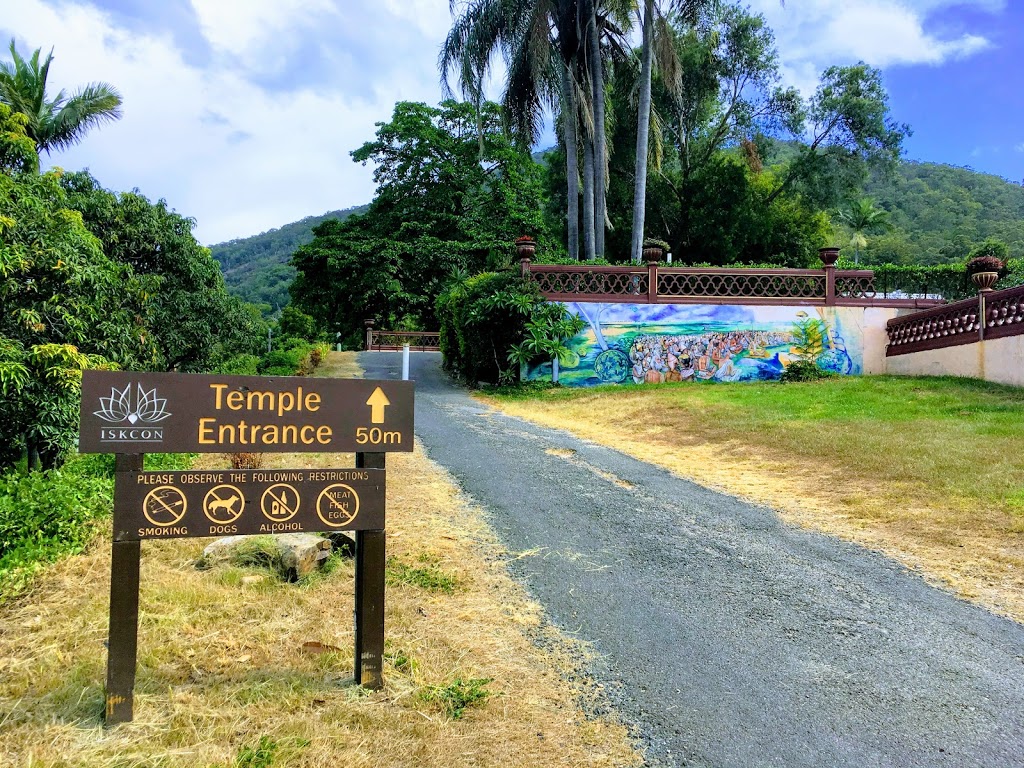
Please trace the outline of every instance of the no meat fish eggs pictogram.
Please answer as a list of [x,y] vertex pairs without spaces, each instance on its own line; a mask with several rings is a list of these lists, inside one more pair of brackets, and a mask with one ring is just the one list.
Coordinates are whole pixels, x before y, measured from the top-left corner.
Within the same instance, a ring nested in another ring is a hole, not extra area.
[[341,527],[349,524],[357,516],[359,509],[359,496],[353,488],[344,484],[336,483],[325,488],[320,494],[317,501],[317,514],[321,521],[330,527]]

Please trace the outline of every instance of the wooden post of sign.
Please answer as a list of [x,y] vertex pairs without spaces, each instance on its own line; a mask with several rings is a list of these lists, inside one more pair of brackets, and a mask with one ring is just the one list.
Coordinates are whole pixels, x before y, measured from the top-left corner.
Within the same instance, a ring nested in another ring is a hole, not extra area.
[[[140,541],[115,541],[112,545],[111,579],[107,670],[104,718],[108,726],[133,720],[133,692],[136,670],[140,559]],[[115,458],[115,505],[117,501],[116,486],[127,481],[126,473],[143,469],[143,454],[117,454]]]
[[[385,562],[385,541],[386,535],[384,530],[360,530],[355,533],[355,655],[354,676],[356,684],[375,690],[383,688],[384,616]],[[355,453],[356,468],[386,469],[386,453]]]

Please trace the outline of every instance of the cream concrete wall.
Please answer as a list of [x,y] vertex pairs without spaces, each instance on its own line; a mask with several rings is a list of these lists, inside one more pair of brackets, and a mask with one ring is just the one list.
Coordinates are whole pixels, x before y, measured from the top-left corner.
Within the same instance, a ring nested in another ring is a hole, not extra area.
[[887,368],[885,372],[896,375],[943,375],[969,377],[1016,386],[1024,386],[1024,334],[957,346],[912,353],[886,358]]
[[886,372],[886,351],[888,340],[886,325],[889,320],[897,316],[898,310],[894,308],[841,308],[852,313],[863,313],[862,319],[863,357],[863,375],[878,375]]

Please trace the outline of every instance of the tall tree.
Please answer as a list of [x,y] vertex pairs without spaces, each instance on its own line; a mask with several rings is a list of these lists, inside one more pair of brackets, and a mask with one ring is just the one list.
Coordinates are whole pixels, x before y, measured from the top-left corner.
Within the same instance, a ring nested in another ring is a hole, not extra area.
[[11,62],[0,62],[0,103],[8,105],[13,111],[23,114],[28,118],[25,133],[36,142],[38,152],[65,149],[79,142],[87,131],[98,125],[121,118],[121,95],[110,85],[100,82],[87,84],[69,96],[61,89],[54,98],[47,98],[46,88],[50,65],[54,59],[52,50],[41,64],[40,59],[41,49],[36,49],[28,61],[18,54],[13,38],[10,44]]
[[[545,105],[557,109],[564,145],[576,147],[566,154],[568,249],[572,258],[578,258],[579,230],[579,155],[584,157],[584,236],[587,258],[594,258],[596,245],[603,251],[607,152],[605,127],[604,42],[624,37],[612,19],[625,16],[630,0],[470,0],[455,19],[438,59],[443,83],[447,89],[449,74],[456,71],[463,93],[470,102],[480,104],[482,87],[495,54],[503,56],[507,71],[502,101],[507,117],[522,141],[529,144],[538,138]],[[459,4],[453,0],[450,5],[454,14]]]
[[645,225],[649,136],[650,132],[651,94],[653,71],[653,48],[655,5],[655,0],[643,0],[642,42],[641,51],[641,76],[639,88],[634,191],[631,249],[631,261],[640,264]]
[[851,235],[850,244],[855,248],[854,264],[859,264],[861,250],[867,246],[866,234],[886,229],[890,226],[888,211],[877,207],[875,201],[869,197],[861,197],[851,201],[845,209],[839,211],[838,218],[850,229]]
[[79,212],[87,228],[99,239],[106,255],[154,283],[145,311],[148,335],[155,347],[155,355],[144,363],[148,368],[169,371],[206,372],[224,357],[236,352],[252,353],[258,350],[266,330],[253,314],[255,309],[227,292],[220,266],[193,235],[194,220],[169,210],[165,201],[151,202],[137,191],[117,193],[106,190],[86,171],[63,174],[61,184],[66,193],[68,207]]
[[116,364],[125,368],[138,366],[151,357],[153,350],[142,318],[152,282],[138,278],[130,268],[105,256],[97,239],[84,227],[81,217],[70,210],[57,172],[35,173],[36,150],[25,134],[24,118],[0,104],[0,308],[0,471],[15,462],[27,448],[30,467],[52,468],[59,465],[64,454],[73,447],[77,432],[81,369]]
[[[541,214],[540,167],[525,149],[510,142],[498,105],[484,101],[480,114],[470,102],[445,101],[438,108],[418,103],[399,102],[389,123],[378,123],[377,137],[352,153],[354,161],[375,163],[376,196],[364,215],[351,216],[343,222],[328,221],[315,228],[313,242],[298,249],[292,262],[299,272],[290,292],[298,308],[313,317],[324,331],[341,332],[346,343],[357,344],[364,318],[373,317],[390,327],[436,328],[435,301],[455,272],[476,273],[509,265],[511,240],[524,233],[537,234],[543,245],[548,244]],[[477,128],[483,126],[484,155],[481,161]]]

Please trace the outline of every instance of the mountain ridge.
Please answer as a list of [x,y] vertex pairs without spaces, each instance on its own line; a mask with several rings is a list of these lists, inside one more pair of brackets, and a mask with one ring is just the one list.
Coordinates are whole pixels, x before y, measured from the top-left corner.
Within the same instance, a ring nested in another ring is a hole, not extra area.
[[[872,176],[863,191],[889,212],[893,229],[868,236],[868,243],[861,255],[865,266],[882,263],[923,264],[955,263],[964,260],[972,247],[990,236],[1007,242],[1011,257],[1024,258],[1024,187],[1003,177],[949,164],[910,160],[901,162],[893,176]],[[229,290],[245,300],[263,305],[267,313],[275,312],[289,302],[288,287],[296,272],[288,263],[297,248],[313,239],[312,229],[322,221],[365,213],[367,204],[308,217],[259,234],[209,246],[214,257],[221,264]]]

